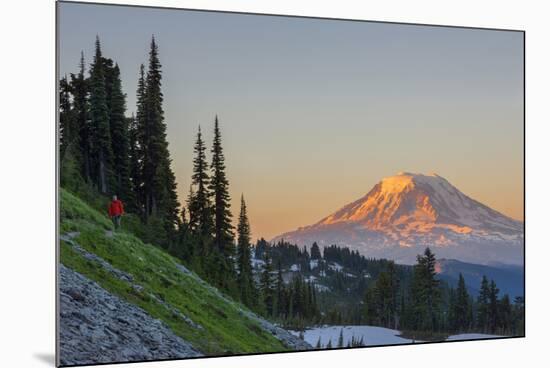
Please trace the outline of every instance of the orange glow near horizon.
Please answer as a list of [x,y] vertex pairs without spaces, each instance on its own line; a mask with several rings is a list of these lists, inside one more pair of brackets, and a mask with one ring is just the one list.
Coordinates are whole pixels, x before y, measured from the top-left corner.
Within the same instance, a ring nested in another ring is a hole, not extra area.
[[253,239],[275,236],[316,222],[364,195],[383,178],[403,171],[428,174],[435,171],[468,196],[514,219],[523,220],[524,105],[524,34],[520,32],[365,22],[353,22],[202,12],[177,11],[131,7],[91,6],[82,11],[82,4],[63,3],[59,10],[59,76],[77,73],[82,51],[85,56],[87,74],[95,51],[94,39],[99,33],[103,55],[116,61],[120,69],[128,116],[135,112],[139,65],[147,62],[149,42],[153,33],[158,46],[162,72],[163,105],[167,136],[180,203],[184,204],[189,190],[195,138],[198,124],[202,127],[209,161],[214,117],[219,115],[234,222],[238,218],[240,197],[243,193],[248,207]]
[[[316,223],[333,212],[365,195],[378,182],[373,180],[361,191],[359,183],[354,191],[351,184],[341,187],[342,191],[337,191],[335,187],[333,192],[326,190],[325,186],[306,188],[305,185],[297,187],[294,193],[290,192],[290,188],[274,179],[272,186],[246,185],[245,197],[254,241],[262,237],[268,240],[285,232]],[[461,191],[472,198],[507,216],[523,222],[523,199],[521,195],[523,188],[518,188],[520,195],[519,200],[514,201],[512,196],[505,195],[501,197],[495,194],[493,186],[487,185],[479,185],[476,192],[463,190],[460,184],[453,183],[452,179],[446,178]],[[229,177],[233,219],[235,227],[240,206],[240,198],[241,192],[236,187],[243,185],[241,179]],[[472,228],[447,225],[453,227],[453,231],[466,234],[471,232]],[[187,192],[182,190],[178,184],[180,198],[186,198]],[[512,191],[513,185],[508,190]]]

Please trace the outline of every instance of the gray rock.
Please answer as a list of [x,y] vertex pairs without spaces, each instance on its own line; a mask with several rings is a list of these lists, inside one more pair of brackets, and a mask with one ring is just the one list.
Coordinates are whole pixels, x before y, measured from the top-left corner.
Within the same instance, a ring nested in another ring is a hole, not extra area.
[[78,365],[99,363],[126,362],[145,360],[173,359],[202,356],[192,345],[173,333],[164,323],[153,318],[142,309],[126,302],[118,297],[106,291],[95,282],[60,264],[60,334],[59,338],[60,348],[60,359],[62,365]]
[[[111,264],[95,254],[89,252],[78,244],[75,239],[81,234],[78,232],[72,232],[60,236],[60,238],[69,244],[72,248],[86,259],[91,261],[97,264],[108,272],[119,279],[128,283],[136,292],[140,293],[144,292],[144,287],[134,282],[133,276],[112,266]],[[202,330],[202,326],[183,314],[178,310],[155,295],[150,293],[149,296],[168,310],[177,318],[181,319],[192,327],[197,329]],[[110,304],[105,301],[102,301],[106,308],[113,310],[116,306]],[[208,284],[196,276],[195,276],[202,284],[207,285]],[[182,266],[188,274],[193,274]],[[85,289],[82,294],[86,295]],[[73,289],[72,293],[76,293]]]

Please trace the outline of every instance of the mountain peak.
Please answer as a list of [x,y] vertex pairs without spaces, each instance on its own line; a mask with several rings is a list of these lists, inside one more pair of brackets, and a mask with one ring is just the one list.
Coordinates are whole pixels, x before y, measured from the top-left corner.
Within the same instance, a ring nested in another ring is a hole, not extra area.
[[434,206],[444,196],[460,193],[442,177],[435,175],[427,175],[401,172],[396,175],[384,178],[363,197],[356,201],[342,208],[338,211],[320,221],[319,224],[330,224],[347,221],[354,222],[372,230],[380,230],[392,225],[397,225],[412,221],[418,224],[419,221],[432,223],[436,222],[442,212],[447,212],[448,208],[439,209]]
[[392,244],[402,248],[412,248],[420,245],[427,246],[451,247],[464,241],[480,240],[487,239],[508,242],[523,242],[523,224],[496,211],[465,195],[444,178],[434,173],[426,175],[417,173],[400,172],[395,175],[383,178],[364,196],[322,219],[316,223],[282,235],[275,239],[282,238],[299,243],[316,242],[323,243],[329,234],[330,243],[346,245],[363,244],[370,248],[370,243],[379,248],[387,244]]
[[446,180],[436,174],[430,174],[426,175],[417,173],[400,172],[395,175],[383,178],[380,182],[381,189],[386,192],[397,192],[405,190],[418,184],[425,183],[434,183],[439,180],[446,182]]

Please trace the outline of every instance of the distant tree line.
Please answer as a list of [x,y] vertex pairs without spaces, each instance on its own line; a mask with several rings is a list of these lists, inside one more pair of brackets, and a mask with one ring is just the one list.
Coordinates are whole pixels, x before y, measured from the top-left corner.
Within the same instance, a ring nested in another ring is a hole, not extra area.
[[396,275],[394,265],[390,263],[388,269],[380,274],[378,278],[369,288],[365,295],[364,306],[365,323],[409,331],[417,331],[430,334],[445,332],[461,333],[470,332],[509,335],[522,335],[524,330],[524,305],[523,298],[516,298],[513,304],[507,294],[499,298],[499,290],[493,280],[489,281],[484,275],[481,282],[479,294],[476,299],[469,295],[463,276],[460,274],[456,288],[449,287],[436,278],[436,258],[428,247],[423,255],[417,256],[417,262],[413,269],[412,281],[407,289],[400,287],[400,279]]
[[281,240],[271,244],[263,239],[256,242],[255,257],[259,259],[268,251],[273,260],[288,270],[293,266],[295,277],[303,278],[309,276],[322,277],[322,284],[326,289],[316,293],[316,302],[321,315],[317,317],[318,323],[333,325],[348,324],[366,324],[423,333],[423,335],[452,332],[473,332],[508,335],[522,335],[524,330],[524,298],[518,297],[512,301],[508,295],[499,296],[499,291],[495,282],[483,276],[478,296],[471,296],[467,289],[463,275],[459,274],[457,285],[450,285],[438,279],[436,272],[436,257],[429,248],[418,258],[415,266],[397,265],[393,261],[382,259],[371,259],[347,248],[334,245],[322,249],[314,242],[309,249]]

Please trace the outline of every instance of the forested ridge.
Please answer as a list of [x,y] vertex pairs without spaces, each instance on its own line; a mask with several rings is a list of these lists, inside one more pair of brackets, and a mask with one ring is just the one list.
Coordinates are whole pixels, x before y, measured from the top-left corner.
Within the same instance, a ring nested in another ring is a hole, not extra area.
[[[88,66],[82,53],[76,73],[65,76],[59,81],[59,99],[61,186],[101,210],[105,210],[110,196],[115,194],[124,202],[128,212],[123,221],[123,230],[133,233],[145,241],[156,244],[180,260],[208,282],[256,312],[286,326],[300,329],[317,324],[371,324],[429,336],[454,332],[478,332],[508,335],[522,335],[524,330],[524,305],[522,297],[511,300],[508,295],[501,295],[495,282],[484,277],[479,288],[479,295],[470,295],[461,274],[457,285],[449,285],[436,277],[436,257],[428,247],[413,266],[398,265],[389,260],[368,258],[355,251],[335,245],[322,249],[315,243],[308,248],[282,241],[272,244],[262,238],[253,245],[245,193],[241,194],[241,205],[238,215],[231,212],[230,182],[226,174],[226,160],[223,148],[223,118],[212,113],[212,121],[197,127],[194,143],[193,167],[188,196],[183,200],[177,196],[175,179],[167,140],[163,106],[162,71],[159,47],[154,37],[150,40],[148,62],[136,67],[137,84],[135,114],[129,116],[118,63],[103,55],[99,36],[95,41],[95,52]],[[204,142],[203,129],[211,129],[214,134],[212,142]]]

